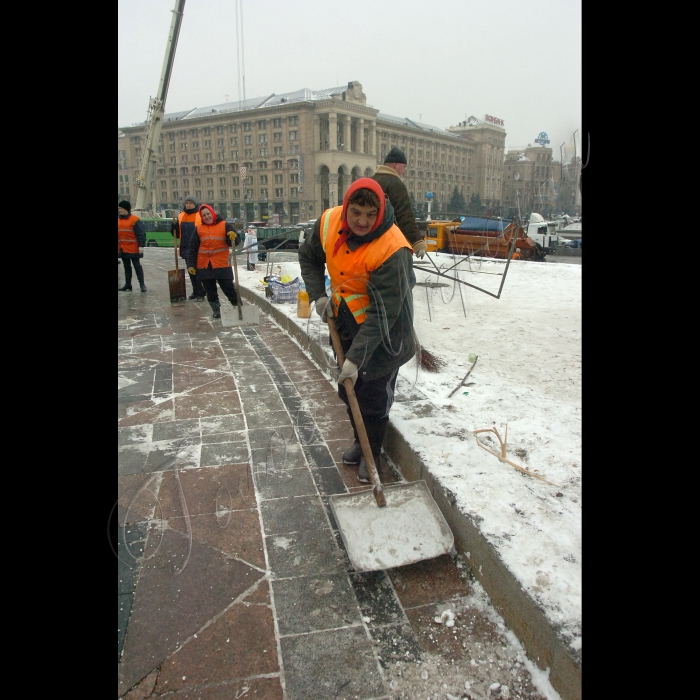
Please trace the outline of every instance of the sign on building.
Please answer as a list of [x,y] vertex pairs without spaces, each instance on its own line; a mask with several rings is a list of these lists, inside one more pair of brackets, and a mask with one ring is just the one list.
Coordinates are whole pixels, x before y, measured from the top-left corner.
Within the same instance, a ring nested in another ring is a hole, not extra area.
[[541,145],[545,145],[550,143],[550,141],[546,132],[540,132],[540,133],[536,139],[535,138],[535,143],[537,143]]

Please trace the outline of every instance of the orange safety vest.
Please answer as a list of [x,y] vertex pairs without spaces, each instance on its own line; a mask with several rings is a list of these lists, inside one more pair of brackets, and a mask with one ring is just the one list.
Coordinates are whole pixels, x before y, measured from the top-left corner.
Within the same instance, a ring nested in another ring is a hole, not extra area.
[[367,317],[366,313],[371,301],[367,289],[371,273],[402,247],[412,252],[412,248],[397,225],[393,224],[384,234],[353,251],[349,249],[346,242],[342,244],[334,257],[333,252],[341,227],[342,205],[328,210],[322,215],[320,230],[321,243],[326,255],[326,262],[333,291],[331,299],[336,313],[343,298],[358,324],[364,322]]
[[512,259],[521,259],[521,257],[520,253],[516,250],[513,254]]
[[127,218],[123,219],[118,217],[118,253],[139,253],[139,245],[134,231],[135,223],[140,219],[136,216],[132,214]]
[[221,268],[229,266],[228,262],[229,248],[227,244],[226,225],[225,220],[209,225],[203,223],[197,226],[196,230],[200,240],[197,262],[197,269],[204,269],[208,268],[210,261],[213,268]]
[[184,211],[180,212],[178,216],[178,230],[182,236],[183,231],[182,226],[183,222],[188,223],[193,222],[195,227],[201,225],[202,223],[201,217],[198,210],[196,210],[192,213],[188,213]]

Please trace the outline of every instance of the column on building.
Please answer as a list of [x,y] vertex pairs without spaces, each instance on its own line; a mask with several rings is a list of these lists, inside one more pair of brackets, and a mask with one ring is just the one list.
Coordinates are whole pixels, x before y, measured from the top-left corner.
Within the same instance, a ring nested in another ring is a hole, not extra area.
[[374,121],[369,124],[369,132],[368,136],[369,140],[369,155],[376,156],[376,122]]
[[362,154],[366,153],[365,152],[364,143],[364,127],[365,119],[361,118],[357,120],[357,121],[358,147],[357,151]]
[[320,125],[320,115],[315,114],[313,117],[313,133],[314,143],[313,150],[314,152],[320,150],[321,146]]
[[337,150],[337,113],[329,113],[328,117],[329,123],[329,150]]
[[338,172],[329,172],[329,206],[330,208],[338,206]]
[[352,135],[351,131],[352,127],[352,120],[350,115],[341,115],[343,122],[343,146],[342,150],[347,151],[351,151],[351,141]]

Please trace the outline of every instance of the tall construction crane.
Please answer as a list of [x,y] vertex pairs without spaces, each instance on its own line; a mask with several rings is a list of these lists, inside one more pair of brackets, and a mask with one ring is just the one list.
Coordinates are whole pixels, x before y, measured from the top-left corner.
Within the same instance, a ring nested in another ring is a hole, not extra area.
[[185,0],[175,0],[175,6],[169,34],[157,97],[149,100],[148,118],[145,135],[145,146],[142,150],[142,158],[139,172],[136,178],[137,196],[134,211],[139,216],[147,215],[146,209],[149,195],[153,193],[153,212],[152,216],[156,216],[155,191],[152,184],[157,158],[156,150],[159,141],[164,114],[165,105],[184,8]]

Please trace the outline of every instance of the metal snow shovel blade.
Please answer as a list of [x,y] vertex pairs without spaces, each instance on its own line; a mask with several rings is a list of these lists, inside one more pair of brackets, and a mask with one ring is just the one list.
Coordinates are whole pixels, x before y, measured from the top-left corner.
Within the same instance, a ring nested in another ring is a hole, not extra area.
[[[351,379],[347,378],[344,383],[373,490],[330,496],[330,505],[352,565],[357,572],[388,569],[436,557],[451,551],[454,545],[454,536],[423,480],[404,484],[393,484],[383,489],[380,481]],[[329,316],[328,326],[338,363],[342,367],[344,356],[334,320]]]
[[238,280],[237,261],[237,256],[234,247],[233,256],[233,261],[234,273],[237,296],[237,308],[235,309],[227,304],[221,306],[220,313],[221,311],[222,326],[227,327],[243,325],[258,325],[260,320],[259,315],[259,308],[253,304],[249,304],[242,306],[242,297]]
[[175,260],[175,270],[168,271],[168,280],[170,295],[170,301],[173,303],[186,300],[185,273],[184,269],[180,270],[178,263],[178,252],[179,240],[177,237],[174,242]]

